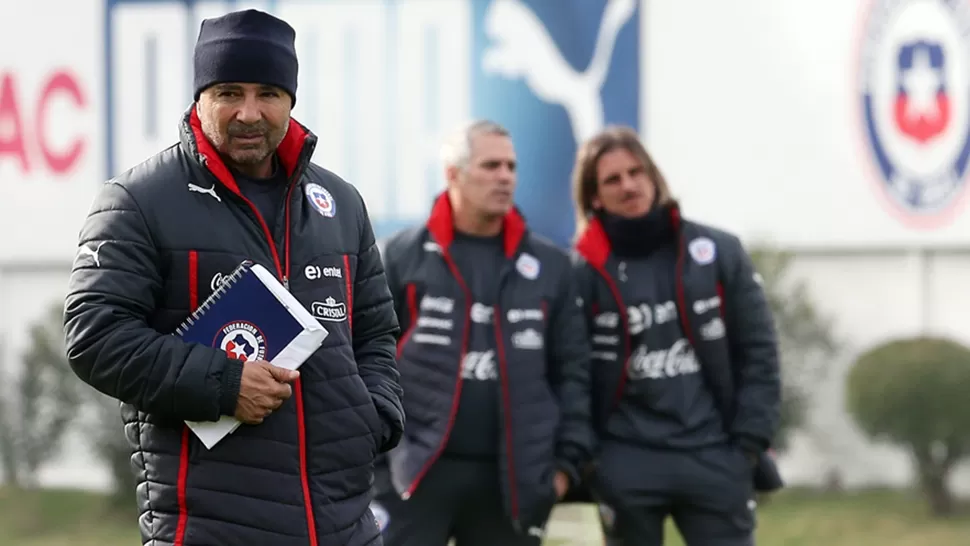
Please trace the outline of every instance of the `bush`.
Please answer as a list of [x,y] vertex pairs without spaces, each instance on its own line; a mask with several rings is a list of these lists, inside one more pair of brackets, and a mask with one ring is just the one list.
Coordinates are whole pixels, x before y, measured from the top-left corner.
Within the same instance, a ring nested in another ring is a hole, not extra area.
[[948,478],[953,467],[970,452],[970,349],[947,339],[919,337],[893,341],[874,348],[860,356],[849,373],[847,384],[847,405],[850,413],[864,432],[874,439],[890,441],[908,449],[915,463],[920,485],[935,515],[949,515],[955,508],[953,497],[948,486]]

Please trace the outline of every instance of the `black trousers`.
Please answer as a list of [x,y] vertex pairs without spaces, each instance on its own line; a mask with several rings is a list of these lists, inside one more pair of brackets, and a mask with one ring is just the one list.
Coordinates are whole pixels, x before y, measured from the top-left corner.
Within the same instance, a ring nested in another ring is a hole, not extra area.
[[593,482],[607,546],[660,546],[664,544],[664,521],[671,516],[688,546],[754,546],[755,504],[752,483],[752,466],[738,448],[728,445],[718,446],[692,451],[655,450],[619,443],[606,443],[603,448]]
[[455,538],[455,546],[540,546],[541,539],[516,532],[503,508],[498,469],[495,463],[446,458],[442,457],[433,465],[413,495],[406,501],[402,500],[389,484],[380,482],[387,479],[385,470],[374,475],[378,491],[372,509],[380,523],[386,523],[383,532],[385,546],[446,546],[451,538]]

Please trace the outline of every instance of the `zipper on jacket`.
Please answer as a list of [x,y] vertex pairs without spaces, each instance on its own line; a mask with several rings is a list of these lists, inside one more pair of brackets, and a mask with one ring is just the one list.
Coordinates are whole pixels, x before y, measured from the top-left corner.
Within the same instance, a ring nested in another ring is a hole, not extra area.
[[[303,493],[305,513],[310,546],[318,546],[317,535],[312,500],[309,487],[308,476],[307,448],[305,422],[305,413],[303,397],[302,378],[298,377],[294,383],[293,389],[296,406],[296,414],[301,488]],[[285,288],[289,291],[290,263],[290,235],[291,221],[290,214],[293,189],[298,186],[305,170],[309,157],[313,150],[313,146],[305,146],[298,159],[298,166],[290,180],[286,195],[284,207],[284,219],[285,225],[283,243],[285,258],[285,265],[280,275]]]
[[508,472],[507,478],[508,482],[511,514],[513,526],[518,529],[520,525],[519,516],[518,493],[514,455],[512,419],[512,408],[508,369],[503,331],[501,324],[501,312],[500,297],[506,282],[515,267],[510,259],[501,270],[494,295],[493,314],[493,324],[496,343],[496,352],[498,361],[501,396],[501,401],[503,408],[503,428],[505,433],[506,453]]
[[[512,266],[506,266],[501,274],[493,308],[493,319],[497,344],[496,349],[499,361],[502,401],[504,408],[504,425],[506,448],[508,463],[508,478],[512,521],[514,526],[519,527],[518,491],[515,476],[515,470],[513,446],[509,381],[500,321],[501,309],[498,303],[498,295]],[[431,466],[437,461],[447,444],[458,409],[462,382],[462,366],[465,358],[470,328],[472,295],[450,255],[445,251],[441,254],[464,294],[465,304],[465,318],[462,344],[459,360],[455,392],[453,397],[451,410],[444,435],[435,453],[424,465],[408,489],[401,496],[403,500],[409,500]]]
[[442,249],[441,255],[449,269],[459,285],[465,299],[464,314],[464,324],[459,359],[456,376],[456,384],[446,428],[440,443],[432,457],[427,460],[406,491],[401,496],[402,500],[407,500],[411,497],[430,468],[440,457],[446,446],[450,436],[458,410],[462,385],[462,367],[467,351],[471,321],[472,295],[452,258],[446,249]]
[[[283,247],[283,253],[285,257],[284,269],[281,273],[281,280],[286,288],[289,289],[288,283],[290,275],[290,212],[294,189],[300,185],[300,181],[305,171],[305,166],[301,166],[296,169],[293,174],[287,180],[287,187],[282,205],[278,211],[278,215],[282,216],[284,224],[284,229],[282,241],[274,241],[274,245],[280,242],[275,248]],[[304,160],[304,154],[302,151],[299,160],[301,165],[305,165]]]
[[[240,193],[231,190],[227,192],[231,198],[244,206],[242,211],[256,226],[261,231],[268,246],[269,253],[274,263],[277,278],[282,280],[284,273],[277,250],[276,244],[268,225],[259,213],[254,203]],[[216,177],[212,176],[213,180]]]
[[681,234],[679,241],[675,270],[675,288],[680,322],[684,335],[692,347],[696,347],[689,316],[687,310],[685,289],[683,277],[684,262],[685,258],[684,251],[686,247],[685,235]]
[[280,240],[276,240],[274,232],[270,231],[270,235],[274,235],[273,241],[275,248],[283,250],[283,254],[286,259],[283,263],[283,270],[281,273],[280,279],[288,289],[287,283],[289,276],[289,244],[288,244],[290,225],[290,203],[295,186],[299,184],[296,179],[290,178],[287,187],[283,201],[282,207],[277,211],[278,217],[282,217],[284,224],[284,228]]
[[[305,170],[305,158],[308,152],[312,152],[312,145],[309,151],[304,148],[298,161],[303,167],[294,172],[293,176],[289,178],[289,182],[283,209],[285,221],[283,241],[284,253],[282,260],[274,237],[271,230],[253,202],[239,192],[229,191],[248,206],[248,211],[262,229],[275,265],[277,276],[288,290],[288,282],[290,271],[290,206],[293,189],[297,185]],[[301,488],[303,493],[309,540],[309,546],[317,546],[317,537],[312,502],[310,495],[307,472],[306,434],[304,426],[304,416],[301,379],[297,378],[293,387],[296,408]]]
[[599,267],[593,265],[593,269],[603,278],[617,305],[618,313],[620,320],[620,334],[624,341],[623,346],[624,352],[620,361],[622,367],[620,377],[614,395],[614,399],[611,405],[612,410],[616,408],[623,396],[623,392],[627,381],[628,369],[627,371],[628,360],[632,352],[632,342],[629,330],[629,320],[623,298],[616,283],[606,270],[605,266]]
[[501,308],[496,297],[496,302],[493,306],[493,319],[496,342],[496,349],[499,366],[499,376],[502,396],[501,400],[503,407],[503,426],[505,433],[506,453],[508,469],[508,480],[510,500],[511,514],[514,525],[519,526],[518,490],[517,486],[513,447],[513,437],[511,403],[507,361],[505,353],[505,347],[501,324]]

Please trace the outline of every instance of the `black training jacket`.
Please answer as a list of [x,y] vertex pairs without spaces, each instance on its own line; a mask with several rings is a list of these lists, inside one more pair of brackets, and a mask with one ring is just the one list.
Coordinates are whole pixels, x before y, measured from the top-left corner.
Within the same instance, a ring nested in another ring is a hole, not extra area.
[[[767,453],[780,421],[781,382],[776,334],[771,311],[753,264],[737,237],[711,227],[682,219],[677,206],[670,209],[678,240],[676,267],[676,302],[684,333],[694,349],[703,376],[716,401],[730,436],[746,450],[760,454],[760,462],[754,476],[756,489],[773,490],[782,486],[774,460]],[[633,348],[629,333],[627,307],[617,281],[619,260],[612,253],[609,239],[599,220],[594,217],[576,243],[578,285],[583,299],[591,335],[620,336],[620,355],[614,355],[616,346],[593,347],[593,413],[597,429],[602,430],[623,393],[627,376],[625,369]],[[613,358],[599,358],[595,355],[617,356]]]
[[[132,447],[143,544],[185,546],[261,544],[277,546],[336,546],[380,544],[378,529],[369,508],[374,458],[395,445],[403,431],[402,395],[394,354],[398,325],[366,209],[355,188],[309,161],[317,138],[294,120],[276,153],[289,176],[289,187],[274,231],[239,190],[228,170],[202,132],[194,107],[181,120],[181,141],[104,185],[83,226],[65,305],[66,356],[77,375],[96,389],[121,401],[126,433]],[[321,347],[302,367],[292,397],[258,426],[243,425],[208,451],[182,421],[213,421],[234,413],[243,365],[218,349],[183,342],[171,333],[242,260],[251,260],[276,273],[293,294],[331,332]]]
[[[555,470],[563,470],[578,482],[579,470],[589,459],[593,450],[589,385],[589,347],[585,320],[578,302],[569,256],[553,244],[529,232],[521,215],[515,210],[505,218],[503,236],[507,260],[501,270],[495,272],[500,284],[493,312],[501,396],[500,466],[506,511],[520,531],[533,533],[542,528],[556,499],[552,482]],[[385,243],[384,258],[397,312],[403,330],[398,349],[408,427],[400,445],[388,454],[394,485],[403,498],[409,498],[446,445],[458,407],[461,385],[460,364],[467,349],[472,298],[448,251],[454,236],[452,209],[446,193],[437,198],[427,224],[398,233]],[[440,325],[449,321],[455,326],[443,331]]]

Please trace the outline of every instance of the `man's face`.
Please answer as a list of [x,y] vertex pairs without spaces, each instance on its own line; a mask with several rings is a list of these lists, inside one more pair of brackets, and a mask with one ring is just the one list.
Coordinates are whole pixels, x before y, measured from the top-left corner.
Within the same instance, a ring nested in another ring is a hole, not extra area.
[[482,215],[490,217],[503,216],[511,210],[516,182],[516,155],[511,139],[506,136],[494,134],[482,134],[474,137],[471,142],[471,155],[465,168],[450,167],[447,174],[449,185],[466,207]]
[[633,153],[625,148],[617,148],[602,155],[596,165],[597,191],[592,201],[593,209],[604,210],[611,214],[626,218],[634,218],[642,216],[650,211],[656,197],[656,186],[647,173],[645,166]]
[[246,172],[265,163],[281,142],[288,130],[291,108],[291,97],[283,90],[273,86],[248,83],[227,83],[214,85],[201,93],[197,109],[204,134],[222,156],[234,167]]

